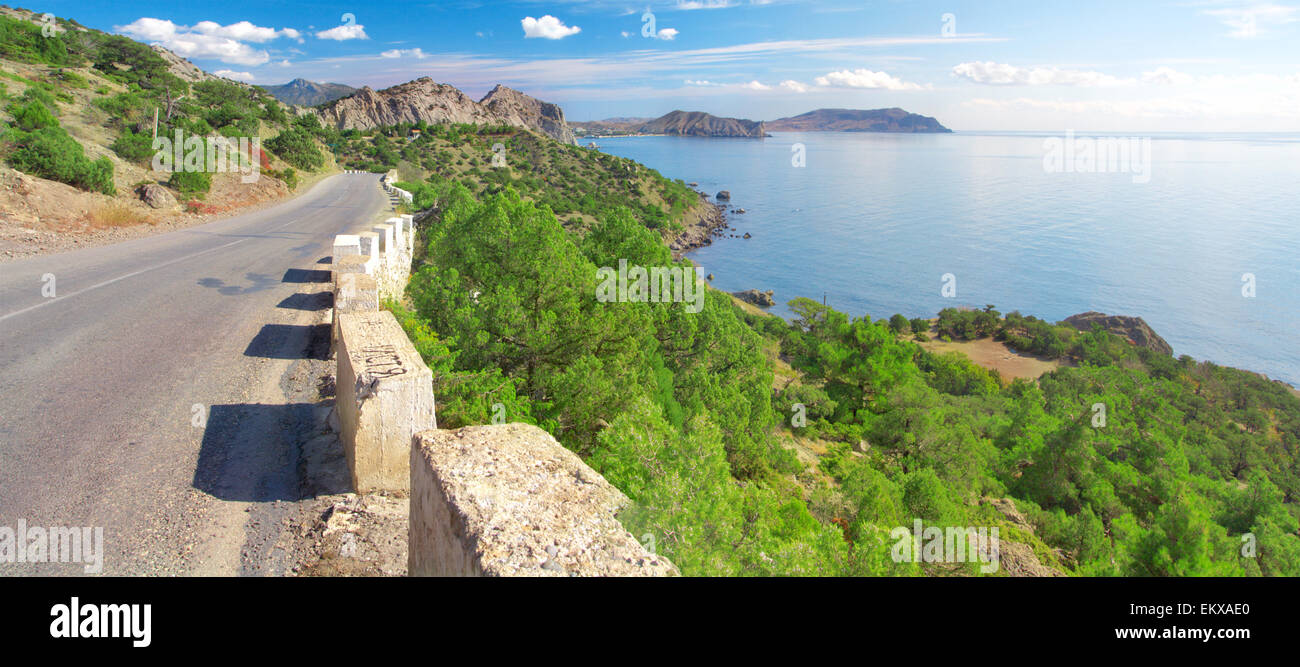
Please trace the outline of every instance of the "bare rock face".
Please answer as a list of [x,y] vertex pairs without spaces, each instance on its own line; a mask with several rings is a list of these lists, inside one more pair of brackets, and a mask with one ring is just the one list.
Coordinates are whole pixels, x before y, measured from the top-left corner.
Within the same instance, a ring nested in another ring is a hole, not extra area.
[[324,105],[319,112],[321,123],[341,129],[368,129],[381,126],[422,121],[429,124],[454,123],[493,125],[507,125],[529,129],[544,134],[562,142],[576,145],[577,141],[559,106],[541,101],[509,88],[498,86],[477,103],[454,86],[436,83],[428,77],[422,78],[378,91],[366,87],[351,95]]
[[365,87],[355,94],[325,105],[320,112],[321,122],[341,130],[354,129],[368,129],[380,126],[421,121],[428,123],[462,123],[487,124],[496,121],[489,113],[453,86],[437,83],[428,77],[422,78],[378,91]]
[[563,143],[578,145],[577,138],[566,122],[563,110],[557,105],[541,101],[505,86],[498,85],[478,103],[490,112],[513,126],[526,127],[551,137]]
[[1147,348],[1160,353],[1172,355],[1172,348],[1164,339],[1154,332],[1141,317],[1110,315],[1092,311],[1070,316],[1063,322],[1083,332],[1091,331],[1093,324],[1097,324],[1106,331],[1126,338],[1138,346]]
[[761,293],[757,288],[738,292],[733,292],[732,295],[748,303],[762,307],[770,307],[775,305],[774,293],[771,289]]
[[177,202],[173,195],[163,186],[156,184],[146,184],[137,188],[136,192],[144,203],[154,209],[169,209],[176,206]]

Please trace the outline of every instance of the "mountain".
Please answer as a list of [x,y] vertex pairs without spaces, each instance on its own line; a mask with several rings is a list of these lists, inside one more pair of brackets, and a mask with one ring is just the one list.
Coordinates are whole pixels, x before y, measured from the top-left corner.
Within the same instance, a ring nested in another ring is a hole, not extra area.
[[318,83],[299,78],[282,85],[270,85],[260,86],[281,102],[302,106],[315,106],[351,95],[358,90],[342,84],[332,83]]
[[932,133],[946,133],[952,131],[943,126],[934,118],[911,113],[899,108],[867,110],[839,109],[819,109],[792,117],[783,118],[766,123],[768,129],[775,131],[824,131],[869,132]]
[[573,132],[566,123],[563,110],[557,105],[541,101],[515,90],[498,84],[478,103],[511,126],[527,127],[567,144],[576,144],[577,140]]
[[638,118],[613,118],[597,121],[580,122],[571,124],[576,131],[591,135],[655,134],[674,136],[737,137],[767,137],[763,123],[750,120],[718,117],[702,112],[688,112],[677,110],[656,119]]
[[428,124],[448,123],[501,124],[531,129],[566,143],[575,144],[576,139],[565,121],[563,112],[557,105],[546,103],[509,88],[498,86],[477,103],[452,85],[437,83],[427,76],[378,91],[365,87],[353,94],[328,103],[317,110],[322,124],[340,129],[368,129],[381,126],[422,121]]
[[742,137],[767,137],[764,127],[764,123],[741,119],[717,117],[703,112],[688,112],[677,110],[641,125],[637,129],[640,134],[661,134],[673,136]]

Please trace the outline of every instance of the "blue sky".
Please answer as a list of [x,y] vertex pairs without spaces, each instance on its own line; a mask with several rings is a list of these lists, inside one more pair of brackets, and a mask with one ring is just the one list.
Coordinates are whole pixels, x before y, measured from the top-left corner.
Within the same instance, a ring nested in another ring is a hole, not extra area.
[[617,1],[431,2],[85,2],[46,2],[29,8],[73,18],[88,26],[167,46],[205,69],[254,83],[282,83],[296,77],[379,88],[426,75],[478,97],[499,82],[563,106],[570,120],[659,115],[678,108],[767,121],[821,107],[879,108],[896,106],[934,117],[957,130],[1238,131],[1300,131],[1300,3],[1242,0],[1056,2],[767,0]]

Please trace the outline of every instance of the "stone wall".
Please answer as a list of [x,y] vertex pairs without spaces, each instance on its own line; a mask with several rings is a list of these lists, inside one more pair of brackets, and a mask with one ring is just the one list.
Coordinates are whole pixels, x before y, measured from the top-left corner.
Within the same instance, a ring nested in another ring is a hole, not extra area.
[[336,384],[336,411],[353,487],[359,493],[379,491],[404,492],[410,489],[409,453],[412,434],[437,426],[431,373],[391,313],[380,308],[384,300],[401,298],[410,272],[415,231],[412,215],[401,215],[354,234],[342,234],[335,237],[333,262],[334,300],[332,339],[337,361]]
[[408,575],[415,576],[674,576],[679,572],[666,558],[649,553],[619,522],[615,514],[629,502],[623,494],[542,429],[524,423],[425,431],[414,436],[410,454],[411,485]]

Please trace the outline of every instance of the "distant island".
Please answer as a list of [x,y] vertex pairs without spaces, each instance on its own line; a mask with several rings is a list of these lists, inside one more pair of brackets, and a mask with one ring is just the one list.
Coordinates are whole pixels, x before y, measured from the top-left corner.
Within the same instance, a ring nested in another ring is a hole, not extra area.
[[357,89],[343,84],[331,83],[318,83],[299,78],[282,85],[266,85],[258,86],[283,103],[301,106],[313,106],[333,101],[356,93]]
[[866,110],[842,109],[819,109],[792,117],[783,118],[766,123],[766,128],[775,131],[815,131],[860,132],[929,133],[951,133],[949,129],[940,124],[935,118],[912,113],[899,108]]
[[899,108],[866,110],[842,109],[819,109],[796,116],[765,122],[714,116],[704,112],[673,111],[657,119],[639,118],[621,118],[569,123],[575,133],[590,137],[654,135],[677,136],[744,137],[760,138],[770,136],[767,131],[886,132],[895,133],[948,133],[952,132],[934,118],[908,112]]
[[574,122],[569,124],[576,132],[591,136],[646,135],[721,137],[752,137],[759,138],[767,136],[763,123],[742,119],[718,117],[704,112],[691,112],[676,110],[655,119],[633,118],[607,119],[602,121]]

